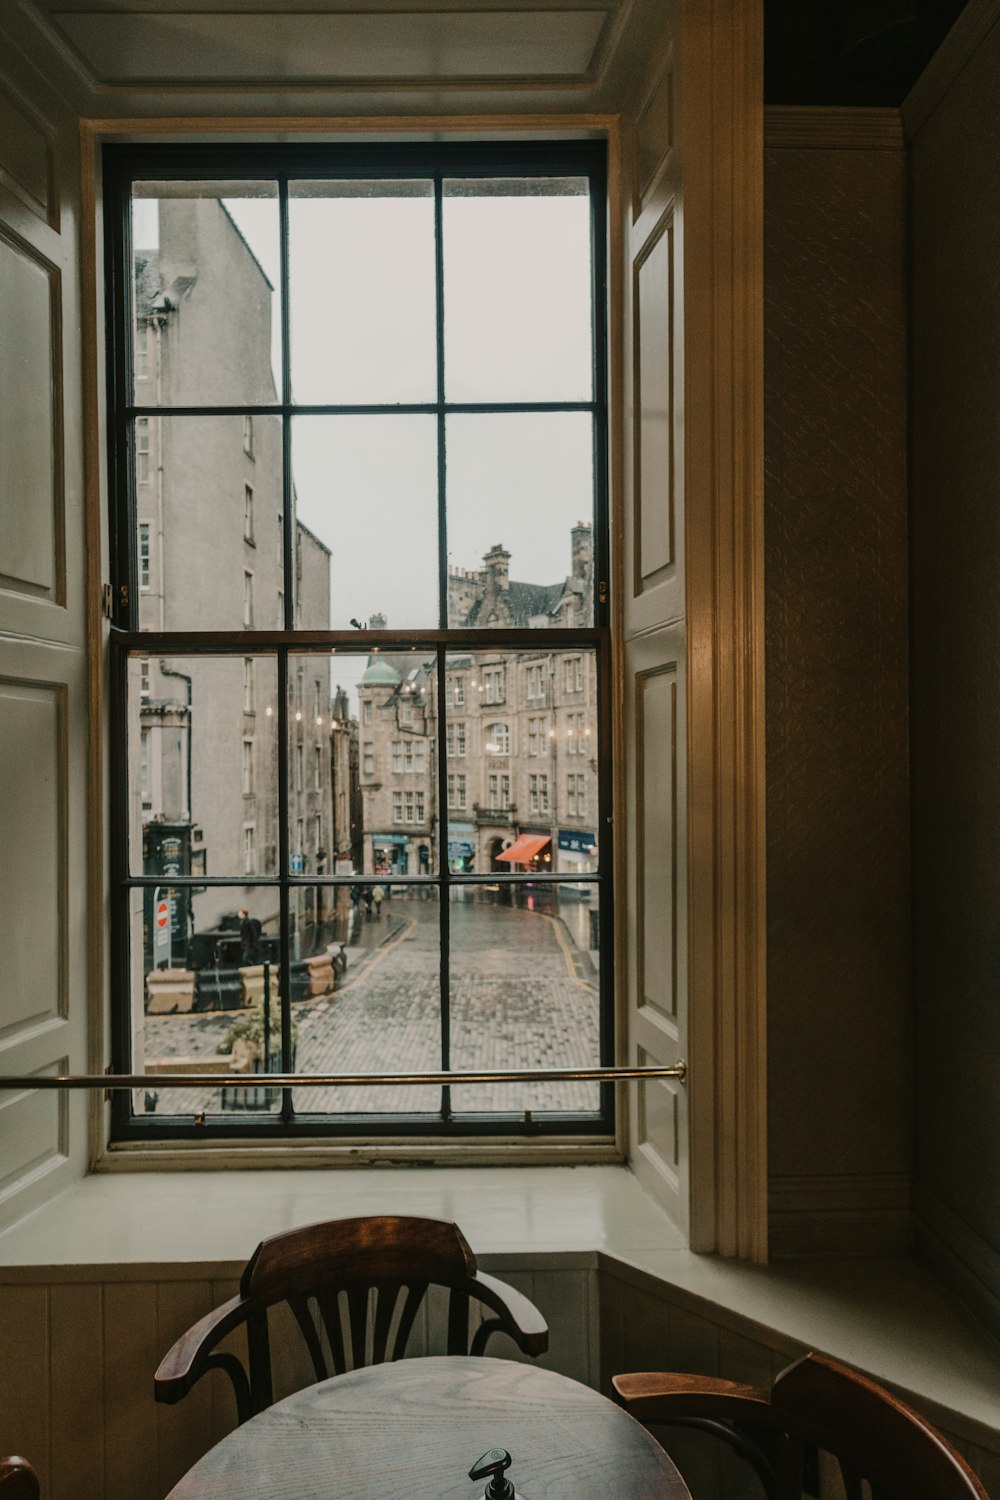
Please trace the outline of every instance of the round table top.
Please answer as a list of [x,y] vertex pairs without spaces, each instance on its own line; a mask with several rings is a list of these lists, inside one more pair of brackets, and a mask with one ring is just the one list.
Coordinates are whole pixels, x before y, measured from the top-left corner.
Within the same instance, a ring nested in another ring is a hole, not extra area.
[[469,1480],[468,1470],[491,1448],[507,1448],[513,1461],[508,1473],[520,1500],[691,1500],[687,1488],[671,1460],[640,1424],[606,1398],[573,1380],[531,1365],[501,1359],[447,1356],[417,1358],[373,1366],[304,1388],[236,1429],[205,1455],[171,1491],[170,1500],[380,1500],[479,1500],[485,1485]]

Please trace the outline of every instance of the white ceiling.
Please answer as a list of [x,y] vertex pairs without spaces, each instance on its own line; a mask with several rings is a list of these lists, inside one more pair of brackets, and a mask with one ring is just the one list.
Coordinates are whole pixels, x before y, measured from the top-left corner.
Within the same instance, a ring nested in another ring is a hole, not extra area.
[[[613,98],[642,63],[651,36],[664,19],[668,0],[1,0],[2,25],[53,53],[72,77],[85,112],[110,115],[173,112],[207,113],[318,112],[325,94],[337,113],[434,112],[441,110],[589,112],[616,107]],[[235,107],[234,93],[246,102]]]

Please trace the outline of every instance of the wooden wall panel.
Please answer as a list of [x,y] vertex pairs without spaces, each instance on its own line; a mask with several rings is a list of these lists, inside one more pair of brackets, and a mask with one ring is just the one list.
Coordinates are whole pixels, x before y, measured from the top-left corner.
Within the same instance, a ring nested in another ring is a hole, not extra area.
[[768,1135],[771,1254],[900,1249],[906,1242],[905,1178],[909,1168],[907,601],[905,230],[905,159],[900,147],[838,147],[835,133],[822,148],[769,148],[766,154],[766,479],[765,483],[768,995]]
[[36,215],[54,228],[58,228],[58,197],[54,190],[55,150],[54,134],[24,97],[11,87],[0,84],[0,184],[16,195]]
[[61,603],[65,592],[62,574],[62,389],[60,347],[60,284],[58,271],[31,246],[0,226],[0,321],[3,325],[5,358],[4,399],[0,406],[0,587],[30,593]]

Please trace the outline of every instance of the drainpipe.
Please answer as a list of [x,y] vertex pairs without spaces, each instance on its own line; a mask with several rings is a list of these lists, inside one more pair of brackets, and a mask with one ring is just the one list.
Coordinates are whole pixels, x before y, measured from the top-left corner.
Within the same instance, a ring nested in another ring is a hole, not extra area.
[[193,701],[192,688],[192,677],[168,666],[165,660],[160,660],[160,670],[162,675],[179,679],[186,683],[187,691],[188,723],[186,780],[186,818],[193,826],[192,797],[192,705]]

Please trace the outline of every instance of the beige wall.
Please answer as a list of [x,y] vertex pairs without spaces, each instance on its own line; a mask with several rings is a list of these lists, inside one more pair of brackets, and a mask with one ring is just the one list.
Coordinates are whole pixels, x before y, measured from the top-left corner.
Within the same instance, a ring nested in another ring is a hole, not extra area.
[[905,161],[901,131],[876,115],[823,124],[821,111],[779,111],[768,121],[765,178],[765,508],[767,792],[768,1136],[771,1254],[895,1247],[903,1243],[908,1205],[910,1087],[908,965],[906,505],[905,476]]
[[997,977],[1000,972],[1000,780],[997,773],[1000,730],[1000,395],[1000,146],[1000,26],[995,25],[915,130],[911,148],[913,213],[912,458],[913,717],[917,1204],[921,1246],[959,1279],[965,1294],[1000,1327],[1000,1130],[998,1126],[996,1064],[1000,1041]]

